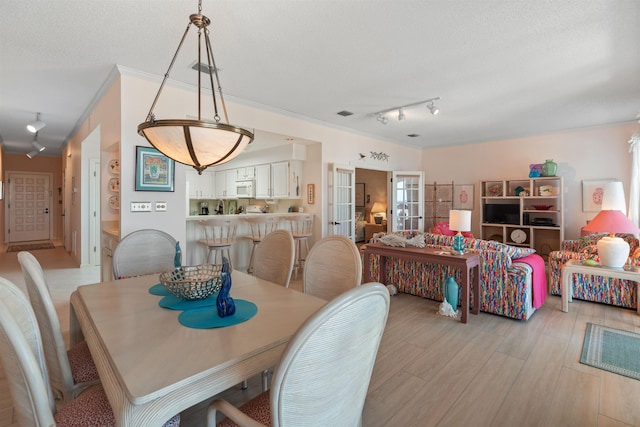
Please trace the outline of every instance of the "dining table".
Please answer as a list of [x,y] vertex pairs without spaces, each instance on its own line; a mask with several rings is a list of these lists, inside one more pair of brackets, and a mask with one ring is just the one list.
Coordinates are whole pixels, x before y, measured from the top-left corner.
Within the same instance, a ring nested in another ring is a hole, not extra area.
[[185,327],[177,320],[181,311],[159,307],[160,296],[151,294],[148,290],[159,282],[159,275],[142,276],[81,286],[71,294],[70,334],[72,343],[82,339],[86,339],[118,426],[160,426],[180,412],[240,383],[244,380],[276,366],[289,340],[309,317],[325,304],[325,300],[234,270],[231,275],[232,280],[231,295],[234,299],[249,301],[257,306],[257,313],[250,319],[232,326],[204,329]]

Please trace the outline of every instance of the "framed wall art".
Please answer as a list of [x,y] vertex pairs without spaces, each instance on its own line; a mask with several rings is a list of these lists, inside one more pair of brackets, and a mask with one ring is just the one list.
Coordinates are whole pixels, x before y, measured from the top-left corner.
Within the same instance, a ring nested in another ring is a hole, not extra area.
[[356,183],[355,186],[355,206],[358,207],[364,207],[365,205],[365,184],[363,183]]
[[153,191],[174,192],[174,174],[175,162],[162,154],[154,148],[150,147],[136,146],[135,191]]
[[474,184],[468,184],[466,185],[454,185],[453,209],[473,210],[474,200]]
[[599,212],[602,204],[602,199],[605,184],[616,180],[614,179],[603,179],[599,180],[582,180],[583,200],[583,212]]

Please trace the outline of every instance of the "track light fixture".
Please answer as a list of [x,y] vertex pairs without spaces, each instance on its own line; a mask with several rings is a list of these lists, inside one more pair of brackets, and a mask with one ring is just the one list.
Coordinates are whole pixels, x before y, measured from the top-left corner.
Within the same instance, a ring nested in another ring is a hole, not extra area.
[[408,108],[415,107],[420,105],[427,104],[427,108],[428,108],[432,115],[437,115],[440,111],[438,107],[433,102],[440,100],[440,97],[436,97],[430,99],[392,108],[374,113],[374,116],[376,116],[376,120],[383,124],[387,124],[388,119],[385,115],[392,112],[397,111],[398,113],[398,120],[405,120],[406,116],[405,111]]
[[32,146],[36,149],[25,155],[29,158],[33,158],[34,157],[46,149],[46,147],[37,142],[38,133],[36,131],[36,133],[32,142]]
[[40,120],[40,113],[38,112],[37,114],[36,121],[29,123],[26,127],[28,131],[32,133],[36,133],[43,129],[46,125],[45,123]]
[[39,152],[38,150],[34,150],[26,154],[27,157],[31,159],[39,154]]

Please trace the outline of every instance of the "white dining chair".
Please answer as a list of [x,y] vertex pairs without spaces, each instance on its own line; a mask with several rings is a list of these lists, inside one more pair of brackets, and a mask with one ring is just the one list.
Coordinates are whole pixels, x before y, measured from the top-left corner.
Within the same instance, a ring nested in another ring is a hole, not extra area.
[[141,229],[128,234],[119,242],[114,251],[112,260],[114,277],[118,279],[170,271],[181,264],[179,244],[173,237],[164,231],[153,229]]
[[362,261],[358,248],[352,240],[342,235],[332,235],[323,238],[312,247],[305,263],[303,281],[303,292],[326,300],[330,300],[347,290],[361,284],[362,276]]
[[260,395],[238,408],[223,400],[215,400],[209,405],[207,425],[214,426],[216,422],[216,414],[219,410],[228,417],[217,425],[226,427],[231,425],[252,426],[270,425],[274,427],[295,426],[357,426],[361,424],[362,412],[376,356],[388,316],[390,301],[388,290],[381,283],[370,283],[349,290],[331,301],[321,308],[304,323],[289,342],[274,373],[271,390]]
[[249,225],[250,229],[250,233],[244,237],[252,241],[252,247],[249,264],[246,272],[250,274],[253,272],[253,268],[255,256],[255,251],[258,244],[270,233],[276,230],[278,224],[277,221],[277,217],[269,215],[259,215],[255,216],[244,217],[243,221]]
[[[15,416],[20,426],[116,426],[115,417],[103,389],[100,385],[87,389],[75,399],[57,409],[51,390],[38,323],[34,312],[26,296],[16,285],[4,278],[0,277],[0,358],[10,390]],[[180,423],[179,413],[166,423],[164,427],[177,427]]]
[[255,255],[255,259],[253,275],[260,278],[284,286],[288,289],[294,264],[295,250],[294,240],[290,232],[283,230],[275,230],[264,237],[260,243],[256,246]]
[[88,348],[86,341],[81,341],[67,351],[56,310],[43,271],[39,262],[30,252],[23,251],[18,253],[18,260],[22,270],[29,299],[37,320],[44,345],[46,358],[51,384],[57,395],[63,402],[69,402],[84,390],[100,382],[99,376],[95,365]]

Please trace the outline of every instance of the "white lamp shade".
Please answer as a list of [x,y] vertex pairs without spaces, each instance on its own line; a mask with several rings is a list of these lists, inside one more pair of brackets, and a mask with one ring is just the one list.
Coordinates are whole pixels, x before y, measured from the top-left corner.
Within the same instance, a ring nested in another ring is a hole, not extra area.
[[603,197],[602,201],[601,210],[619,210],[626,214],[626,204],[623,186],[623,183],[619,181],[616,181],[605,184],[603,192]]
[[450,210],[449,221],[449,229],[455,231],[471,231],[471,211],[467,210]]

